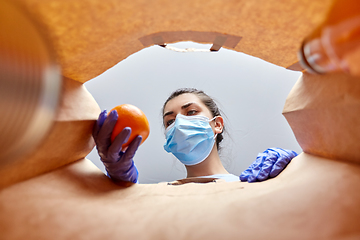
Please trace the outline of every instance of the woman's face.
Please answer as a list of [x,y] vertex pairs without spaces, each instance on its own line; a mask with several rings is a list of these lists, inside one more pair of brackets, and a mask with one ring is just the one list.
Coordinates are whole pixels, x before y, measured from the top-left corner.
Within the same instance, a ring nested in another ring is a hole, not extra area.
[[[212,114],[206,106],[195,94],[189,93],[184,93],[172,99],[165,105],[164,110],[163,117],[163,121],[165,128],[166,128],[174,122],[177,114],[181,114],[187,116],[200,115],[205,116],[211,119],[213,118]],[[214,123],[213,121],[209,124],[214,128]]]

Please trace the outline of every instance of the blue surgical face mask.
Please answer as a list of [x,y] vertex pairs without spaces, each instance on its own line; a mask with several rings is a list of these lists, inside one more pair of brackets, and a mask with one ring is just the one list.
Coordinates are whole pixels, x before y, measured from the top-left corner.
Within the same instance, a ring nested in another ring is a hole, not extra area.
[[184,164],[188,166],[199,164],[207,158],[211,152],[215,142],[215,136],[209,122],[216,118],[216,117],[210,120],[207,117],[199,115],[193,116],[186,116],[178,114],[175,120],[166,130],[166,142],[164,146],[165,151],[170,152]]

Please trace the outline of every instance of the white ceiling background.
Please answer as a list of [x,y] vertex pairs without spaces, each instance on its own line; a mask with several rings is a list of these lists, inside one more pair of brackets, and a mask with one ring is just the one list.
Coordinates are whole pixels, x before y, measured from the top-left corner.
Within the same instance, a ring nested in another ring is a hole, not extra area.
[[[301,149],[294,136],[291,129],[282,115],[282,111],[286,98],[292,87],[301,74],[244,54],[222,48],[219,52],[193,52],[181,53],[168,50],[158,46],[152,46],[134,54],[99,76],[87,82],[85,86],[95,98],[102,110],[109,110],[115,106],[126,103],[132,104],[143,110],[149,121],[151,130],[148,138],[138,150],[134,160],[139,172],[139,183],[156,183],[166,181],[172,181],[186,177],[185,167],[174,157],[163,150],[165,139],[162,124],[161,110],[164,102],[171,93],[178,88],[187,87],[192,87],[202,90],[215,99],[224,114],[225,126],[227,132],[224,136],[223,147],[221,154],[222,161],[229,172],[238,175],[250,165],[256,158],[257,154],[271,147],[279,147],[294,150],[300,153]],[[180,48],[208,48],[212,46],[188,42],[183,42],[171,45]],[[86,157],[96,164],[101,170],[105,171],[95,149]]]

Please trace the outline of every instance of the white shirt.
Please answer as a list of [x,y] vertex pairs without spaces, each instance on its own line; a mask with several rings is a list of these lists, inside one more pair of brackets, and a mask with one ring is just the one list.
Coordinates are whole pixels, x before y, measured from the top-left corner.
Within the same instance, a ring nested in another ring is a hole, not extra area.
[[201,176],[201,178],[214,178],[223,179],[227,182],[231,182],[240,181],[239,176],[237,176],[233,174],[216,174],[212,175],[206,176]]

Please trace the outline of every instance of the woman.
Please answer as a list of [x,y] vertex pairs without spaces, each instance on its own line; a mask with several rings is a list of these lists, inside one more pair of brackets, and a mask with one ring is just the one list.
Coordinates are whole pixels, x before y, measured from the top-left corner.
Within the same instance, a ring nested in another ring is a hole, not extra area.
[[[202,178],[206,177],[223,179],[228,182],[239,181],[239,177],[235,175],[228,173],[222,164],[218,153],[220,143],[223,139],[224,121],[216,104],[213,99],[203,92],[195,89],[184,88],[177,90],[171,94],[164,104],[163,109],[163,122],[166,134],[166,142],[163,147],[167,152],[171,153],[180,161],[185,165],[187,172],[187,178]],[[137,136],[128,147],[125,152],[121,152],[121,146],[126,142],[129,137],[131,132],[131,128],[125,128],[115,139],[113,143],[111,143],[110,137],[118,116],[116,111],[111,111],[108,117],[105,109],[101,114],[94,128],[93,135],[101,160],[104,164],[109,177],[115,182],[123,182],[123,181],[136,183],[138,178],[138,172],[133,160],[134,155],[142,140],[142,136]],[[297,155],[295,152],[276,148],[272,148],[259,155],[254,163],[240,175],[240,180],[249,182],[262,181],[270,177],[274,177],[283,170],[293,157]]]

